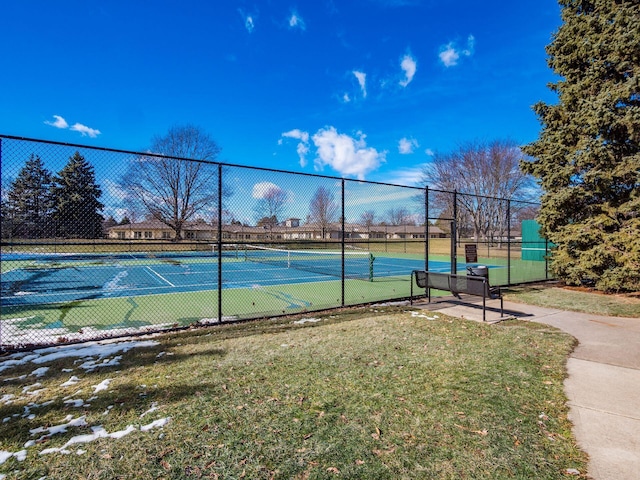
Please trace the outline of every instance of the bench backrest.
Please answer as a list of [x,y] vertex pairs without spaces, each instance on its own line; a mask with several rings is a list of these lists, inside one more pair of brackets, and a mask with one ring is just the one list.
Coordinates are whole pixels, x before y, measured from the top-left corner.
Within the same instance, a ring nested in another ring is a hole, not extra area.
[[491,291],[489,283],[485,277],[480,277],[432,272],[415,270],[416,285],[421,288],[429,288],[457,293],[463,293],[491,298]]
[[466,293],[472,295],[490,297],[490,293],[488,281],[484,277],[480,277],[456,275],[451,275],[452,289],[460,293]]
[[427,279],[428,287],[430,288],[444,290],[450,290],[451,287],[450,276],[446,274],[437,274],[427,273]]

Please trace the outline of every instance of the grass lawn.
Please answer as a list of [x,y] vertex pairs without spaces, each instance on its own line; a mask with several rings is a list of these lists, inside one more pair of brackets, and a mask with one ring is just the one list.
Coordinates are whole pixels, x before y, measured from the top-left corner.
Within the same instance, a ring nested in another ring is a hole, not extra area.
[[508,300],[551,308],[557,308],[562,310],[577,311],[601,315],[640,318],[640,294],[604,294],[561,287],[548,284],[526,285],[510,288],[503,293]]
[[[423,478],[563,478],[568,468],[586,472],[586,456],[577,448],[571,430],[563,387],[566,359],[575,342],[569,335],[542,325],[514,321],[485,325],[401,307],[372,307],[305,317],[298,324],[288,317],[153,337],[157,344],[118,353],[99,360],[104,366],[89,372],[81,367],[88,359],[66,358],[46,362],[11,365],[8,358],[0,358],[2,389],[0,409],[0,473],[10,478],[279,478],[288,479],[355,478],[378,479]],[[87,439],[103,431],[102,438],[84,443],[77,439]]]

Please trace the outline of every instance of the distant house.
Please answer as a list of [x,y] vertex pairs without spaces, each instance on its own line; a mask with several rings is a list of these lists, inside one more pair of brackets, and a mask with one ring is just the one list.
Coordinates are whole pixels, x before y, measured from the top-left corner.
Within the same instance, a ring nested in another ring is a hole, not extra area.
[[[146,220],[141,222],[114,226],[108,229],[108,238],[122,240],[172,240],[175,236],[175,230],[158,220]],[[212,226],[204,222],[188,222],[183,226],[182,233],[183,239],[196,240],[211,240],[215,238],[217,234]]]
[[[232,224],[222,226],[222,241],[238,240],[243,242],[276,240],[306,240],[341,239],[342,225],[338,223],[332,223],[323,230],[322,225],[315,223],[300,224],[300,219],[290,218],[276,226],[251,226]],[[357,224],[345,223],[345,239],[425,239],[425,226],[395,226],[375,225],[369,226]],[[108,238],[119,240],[173,240],[176,231],[158,220],[147,220],[143,222],[112,226],[108,230]],[[182,239],[201,241],[217,241],[218,233],[218,226],[199,221],[185,223],[182,230]],[[428,229],[429,238],[445,238],[446,234],[439,227],[431,225]]]

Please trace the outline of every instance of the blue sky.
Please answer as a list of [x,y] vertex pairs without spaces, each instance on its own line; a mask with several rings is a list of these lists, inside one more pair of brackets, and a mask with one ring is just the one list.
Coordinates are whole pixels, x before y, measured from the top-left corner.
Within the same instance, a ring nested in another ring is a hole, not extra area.
[[219,160],[230,163],[411,185],[419,181],[419,171],[435,152],[448,152],[466,141],[508,139],[524,144],[537,138],[540,126],[530,106],[539,100],[556,101],[546,85],[556,79],[546,63],[545,47],[560,24],[559,8],[555,0],[528,0],[520,2],[463,0],[452,2],[429,0],[326,0],[122,1],[70,0],[62,2],[26,0],[3,3],[0,37],[0,133],[129,150],[146,150],[153,135],[163,134],[173,125],[192,123],[205,129],[223,147]]

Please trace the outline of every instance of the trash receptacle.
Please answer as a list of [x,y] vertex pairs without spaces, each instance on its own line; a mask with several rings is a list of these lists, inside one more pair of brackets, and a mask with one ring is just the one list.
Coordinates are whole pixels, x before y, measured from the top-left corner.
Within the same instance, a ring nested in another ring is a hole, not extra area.
[[483,265],[477,265],[479,266],[475,266],[467,267],[468,275],[473,276],[479,276],[484,277],[488,279],[489,277],[488,267]]

